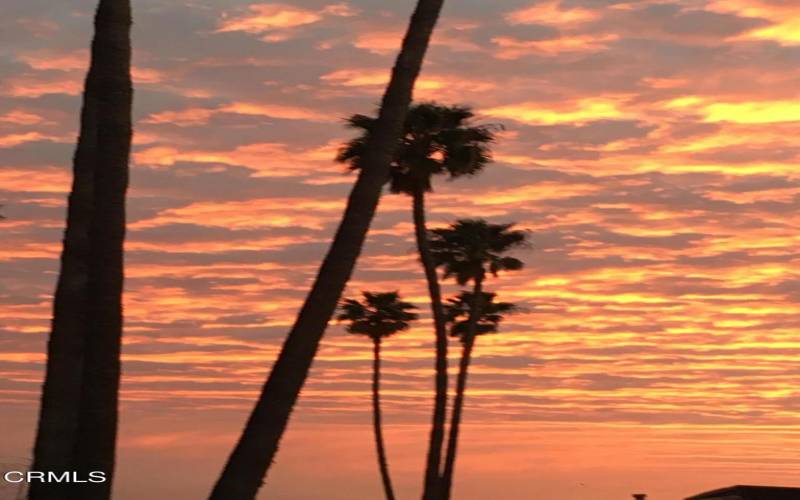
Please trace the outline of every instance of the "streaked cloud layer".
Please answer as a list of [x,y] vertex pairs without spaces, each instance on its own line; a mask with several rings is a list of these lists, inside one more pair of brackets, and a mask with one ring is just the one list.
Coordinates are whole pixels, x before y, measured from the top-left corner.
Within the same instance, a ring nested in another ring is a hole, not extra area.
[[[531,499],[531,491],[571,498],[616,499],[640,489],[668,499],[727,483],[795,483],[799,462],[788,451],[798,444],[800,327],[800,146],[800,7],[782,0],[703,1],[705,0],[449,2],[417,88],[416,98],[473,105],[483,122],[505,124],[492,166],[478,179],[438,184],[429,202],[433,225],[478,213],[497,222],[513,220],[531,232],[533,247],[522,254],[528,269],[490,283],[502,299],[520,302],[527,311],[512,318],[499,335],[480,339],[468,407],[463,462],[457,497],[470,500],[503,491],[506,499]],[[143,0],[135,4],[136,129],[130,202],[120,499],[159,497],[196,498],[207,489],[238,431],[314,273],[340,215],[352,178],[331,159],[348,134],[341,119],[375,109],[412,2],[283,2]],[[0,22],[0,204],[7,219],[0,224],[0,369],[3,418],[20,425],[11,453],[24,456],[31,439],[61,235],[94,0],[77,0],[69,4],[31,0],[13,4]],[[331,326],[270,485],[285,498],[314,498],[315,491],[331,492],[329,498],[371,498],[379,492],[368,428],[369,346]],[[427,320],[387,345],[386,407],[389,447],[402,492],[417,494],[432,382],[431,335]],[[425,305],[425,289],[413,249],[409,199],[387,194],[349,290],[398,288],[413,301]],[[177,473],[142,486],[129,469],[151,470],[161,455],[180,465]],[[309,462],[324,472],[307,478]]]

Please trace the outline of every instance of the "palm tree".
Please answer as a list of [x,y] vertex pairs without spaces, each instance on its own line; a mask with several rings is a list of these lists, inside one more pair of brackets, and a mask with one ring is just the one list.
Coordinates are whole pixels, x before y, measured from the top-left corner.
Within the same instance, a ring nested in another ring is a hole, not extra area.
[[[88,471],[104,471],[107,482],[83,484],[74,496],[84,499],[108,499],[110,495],[114,465],[120,364],[119,356],[122,328],[121,300],[123,273],[122,250],[125,228],[125,196],[128,180],[128,162],[132,132],[131,120],[132,88],[130,73],[131,46],[130,41],[131,13],[130,0],[100,0],[96,12],[90,66],[85,82],[79,139],[73,161],[73,183],[68,202],[67,221],[61,258],[61,268],[55,293],[46,372],[34,451],[33,470],[60,472],[73,471],[84,474]],[[30,500],[65,498],[64,484],[37,482],[30,485]]]
[[459,317],[457,305],[461,304],[463,310],[465,298],[469,300],[469,316],[466,323],[455,321],[452,332],[462,338],[463,349],[459,372],[443,471],[441,477],[441,498],[448,500],[451,495],[458,437],[461,420],[468,368],[475,337],[484,329],[498,325],[500,318],[491,315],[509,311],[505,302],[499,309],[489,301],[495,297],[482,291],[487,272],[495,276],[501,271],[519,270],[524,266],[521,260],[503,254],[526,244],[526,232],[512,229],[513,224],[493,224],[481,219],[464,219],[456,222],[449,227],[433,230],[431,236],[431,251],[437,266],[443,267],[445,278],[453,276],[461,286],[473,281],[472,293],[462,295],[448,307],[448,314],[451,321]]
[[324,331],[337,306],[341,294],[353,270],[375,212],[385,180],[389,176],[390,165],[412,96],[412,92],[444,0],[418,0],[381,104],[377,123],[363,151],[359,175],[351,191],[343,217],[310,291],[284,344],[244,430],[210,496],[211,500],[250,500],[254,498],[276,454],[279,442],[310,369]]
[[395,500],[389,472],[382,433],[380,401],[380,352],[382,340],[397,333],[408,329],[410,321],[417,319],[418,315],[409,311],[416,308],[410,303],[401,301],[398,292],[378,293],[363,292],[364,301],[360,302],[356,299],[345,299],[341,306],[341,312],[336,319],[340,321],[350,321],[346,328],[349,333],[368,336],[373,342],[373,368],[372,389],[373,423],[379,467],[385,494],[388,500]]
[[[445,175],[450,179],[478,174],[491,160],[489,146],[495,139],[494,130],[498,127],[489,125],[475,126],[470,123],[475,114],[467,107],[438,105],[434,102],[411,105],[391,166],[389,182],[391,192],[406,194],[413,198],[413,218],[417,246],[427,283],[435,329],[435,397],[425,475],[424,500],[435,500],[437,496],[438,476],[444,438],[447,398],[447,336],[440,288],[435,265],[430,254],[426,223],[425,194],[432,191],[432,178],[436,175]],[[351,169],[356,170],[377,120],[369,116],[357,114],[350,117],[347,122],[350,127],[362,131],[360,135],[343,146],[337,157],[337,161],[350,164]]]

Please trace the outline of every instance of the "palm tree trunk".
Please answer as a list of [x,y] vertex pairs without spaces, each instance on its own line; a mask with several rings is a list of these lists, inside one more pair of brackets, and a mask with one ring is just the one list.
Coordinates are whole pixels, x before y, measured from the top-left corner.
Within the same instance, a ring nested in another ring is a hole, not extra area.
[[[85,83],[80,134],[73,162],[74,176],[72,189],[68,202],[68,214],[61,261],[61,270],[55,296],[52,328],[48,346],[48,359],[32,469],[57,472],[94,470],[106,472],[108,481],[74,493],[80,499],[109,498],[115,449],[117,392],[119,372],[119,341],[121,334],[122,245],[125,224],[124,207],[131,134],[132,85],[130,75],[130,0],[100,0],[95,19],[95,34],[92,44],[90,68]],[[56,483],[31,483],[30,500],[66,498],[67,488]],[[92,409],[84,407],[88,394],[105,388],[99,403],[107,409],[103,418],[92,419]],[[116,382],[107,388],[105,367],[115,367]],[[95,454],[101,459],[84,464],[83,455],[99,449],[104,452]],[[109,346],[102,339],[115,339]]]
[[132,85],[130,71],[131,52],[130,35],[132,21],[130,0],[101,0],[97,13],[96,23],[98,32],[103,34],[104,42],[95,46],[95,55],[103,63],[98,71],[99,97],[97,165],[94,174],[94,208],[90,233],[91,247],[91,264],[88,283],[88,309],[90,320],[85,346],[80,415],[74,458],[75,470],[84,477],[91,471],[104,471],[107,479],[101,483],[88,483],[76,489],[73,498],[83,500],[104,500],[110,498],[115,461],[120,375],[120,356],[123,324],[122,299],[124,272],[123,252],[126,218],[125,198],[129,179],[128,163],[132,136]]
[[412,95],[413,86],[419,73],[430,38],[444,0],[419,0],[411,20],[382,102],[376,126],[365,148],[358,178],[350,194],[343,218],[310,292],[284,344],[241,436],[210,496],[211,500],[250,500],[254,498],[276,454],[279,442],[309,371],[323,334],[354,267],[375,212],[382,188],[389,176],[389,165],[398,141]]
[[435,265],[430,252],[426,223],[424,189],[418,186],[413,193],[413,216],[417,245],[425,275],[431,300],[431,306],[435,330],[435,388],[434,405],[427,458],[424,485],[423,500],[437,500],[439,491],[439,473],[445,430],[448,382],[447,343],[446,323],[443,310],[441,292]]
[[441,500],[449,500],[451,496],[459,433],[463,410],[468,372],[475,340],[477,324],[481,314],[482,302],[482,288],[483,276],[478,276],[475,281],[473,292],[473,301],[466,335],[463,340],[463,348],[456,385],[456,393],[454,401],[452,417],[448,439],[444,470],[442,475],[441,484],[442,491]]
[[373,360],[372,400],[373,408],[373,422],[379,467],[384,490],[387,500],[395,500],[395,496],[393,490],[389,472],[382,432],[382,421],[380,405],[380,339],[374,339]]
[[[77,432],[87,314],[87,288],[90,247],[89,232],[93,199],[93,174],[96,143],[96,106],[93,73],[91,69],[86,81],[81,118],[81,131],[73,161],[73,183],[68,200],[66,228],[63,240],[60,271],[54,297],[52,323],[48,342],[46,371],[41,397],[38,426],[33,453],[32,470],[62,472],[69,470]],[[29,500],[63,499],[63,485],[53,483],[35,482],[30,484],[28,495]]]

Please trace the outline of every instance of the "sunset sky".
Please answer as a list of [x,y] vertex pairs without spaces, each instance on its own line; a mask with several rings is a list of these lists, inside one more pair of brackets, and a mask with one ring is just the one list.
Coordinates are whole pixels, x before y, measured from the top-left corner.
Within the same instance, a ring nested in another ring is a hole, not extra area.
[[[515,221],[530,233],[531,247],[515,255],[526,262],[526,270],[490,279],[487,288],[526,309],[503,324],[500,334],[479,338],[470,381],[454,496],[459,500],[622,500],[641,490],[655,500],[675,500],[706,489],[741,483],[800,486],[800,4],[795,0],[446,0],[414,98],[475,107],[478,123],[504,124],[491,164],[479,178],[437,183],[428,203],[431,226],[478,215],[497,223]],[[281,3],[234,0],[134,0],[135,131],[129,198],[123,392],[116,499],[203,499],[228,456],[338,222],[354,176],[332,161],[339,145],[353,135],[342,123],[351,114],[374,112],[414,3],[409,0],[303,0]],[[95,0],[4,0],[0,25],[0,205],[0,411],[0,463],[23,463],[30,457],[78,120]],[[284,500],[369,500],[381,495],[369,414],[370,344],[332,323],[261,497]],[[385,342],[385,428],[390,464],[400,498],[418,498],[431,408],[433,353],[425,285],[414,247],[409,197],[385,195],[349,290],[399,291],[425,313],[413,329]]]

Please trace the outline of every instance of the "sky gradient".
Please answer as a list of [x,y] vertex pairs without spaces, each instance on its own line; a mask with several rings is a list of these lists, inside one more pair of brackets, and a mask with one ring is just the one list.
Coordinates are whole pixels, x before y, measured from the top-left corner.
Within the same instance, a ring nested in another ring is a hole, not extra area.
[[[479,178],[437,183],[428,203],[432,227],[475,215],[530,230],[531,247],[517,254],[527,269],[489,280],[486,288],[526,308],[494,334],[477,340],[454,494],[459,500],[544,498],[614,500],[639,491],[667,500],[734,483],[798,485],[800,466],[800,252],[800,6],[791,0],[525,1],[447,0],[414,98],[474,106],[479,123],[504,124],[491,164]],[[353,177],[332,160],[339,145],[353,135],[342,123],[352,113],[374,112],[414,2],[361,0],[264,3],[239,0],[134,0],[135,129],[129,209],[121,429],[116,498],[200,498],[207,493],[240,430],[339,220]],[[15,430],[0,448],[0,464],[27,460],[32,441],[82,91],[95,0],[28,0],[6,4],[0,26],[0,205],[0,367],[0,420]],[[265,489],[271,498],[290,500],[379,498],[380,487],[369,423],[370,343],[331,324]],[[385,342],[384,419],[389,458],[400,498],[414,498],[420,492],[432,394],[433,341],[423,277],[414,249],[409,197],[385,195],[348,292],[398,290],[425,313],[412,330]]]

